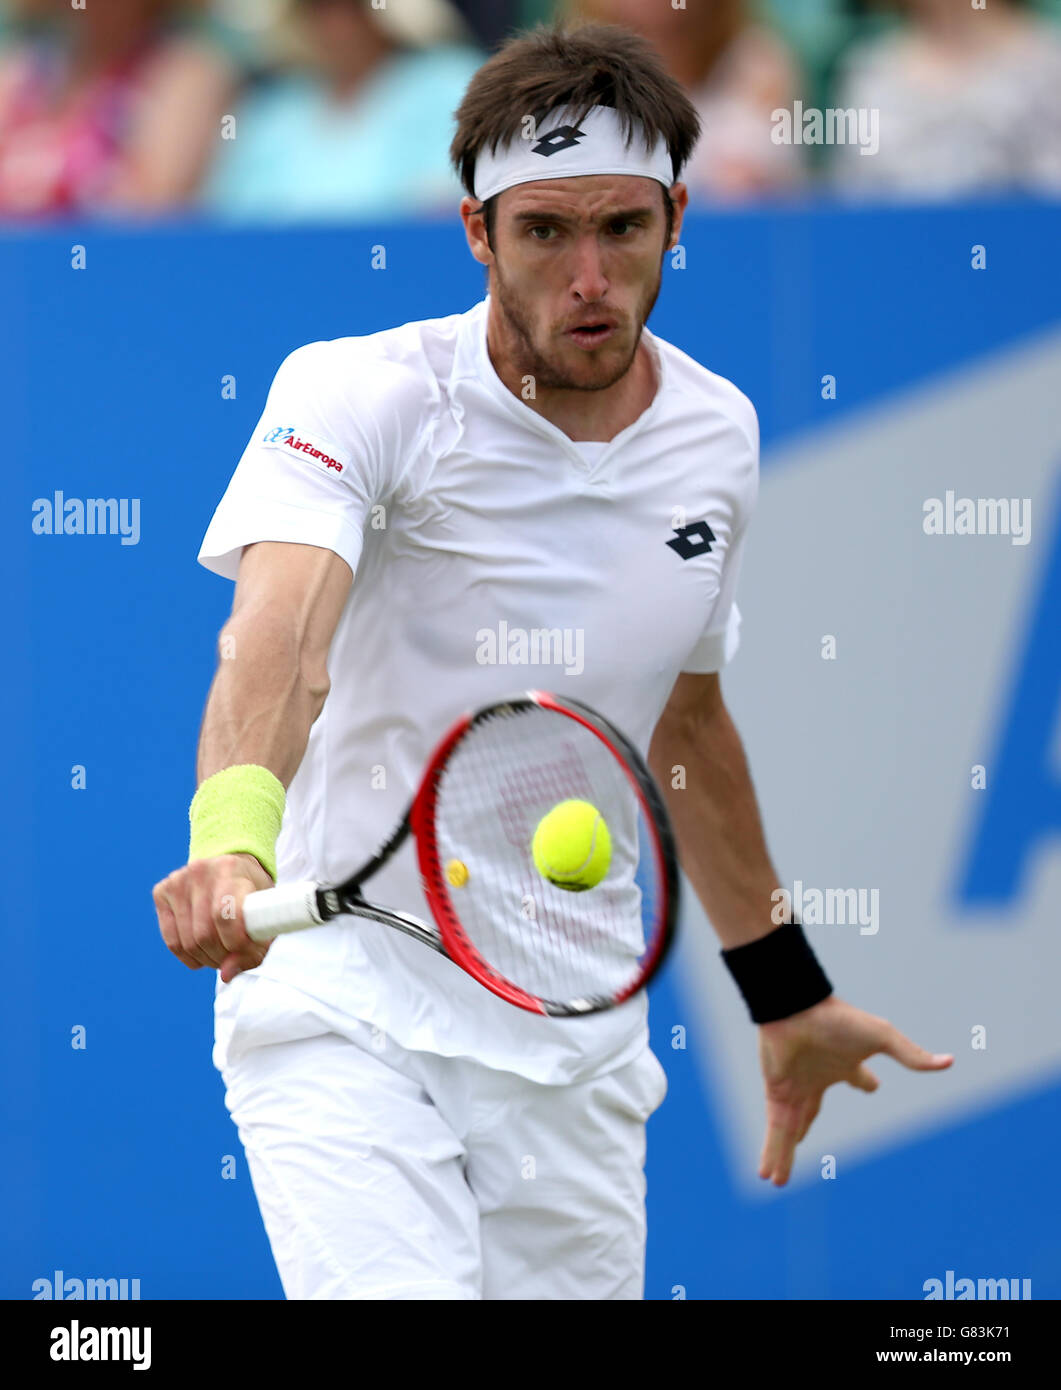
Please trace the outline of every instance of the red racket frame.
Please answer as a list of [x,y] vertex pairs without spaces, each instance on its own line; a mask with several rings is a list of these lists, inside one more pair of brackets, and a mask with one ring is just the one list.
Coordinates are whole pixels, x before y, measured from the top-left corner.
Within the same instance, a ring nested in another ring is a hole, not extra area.
[[[511,700],[459,719],[449,730],[431,755],[409,814],[424,890],[447,954],[482,985],[507,1002],[539,1014],[551,1016],[583,1016],[623,1003],[650,981],[663,962],[675,932],[678,902],[678,879],[673,837],[662,800],[637,750],[601,716],[587,708],[544,691],[530,690]],[[499,973],[484,959],[464,929],[450,897],[435,834],[435,817],[441,776],[447,762],[460,742],[480,720],[498,714],[506,704],[514,708],[530,703],[572,719],[600,739],[619,762],[638,797],[644,816],[655,832],[652,841],[661,896],[657,914],[658,927],[638,976],[617,995],[609,996],[607,1002],[580,1010],[530,994]]]

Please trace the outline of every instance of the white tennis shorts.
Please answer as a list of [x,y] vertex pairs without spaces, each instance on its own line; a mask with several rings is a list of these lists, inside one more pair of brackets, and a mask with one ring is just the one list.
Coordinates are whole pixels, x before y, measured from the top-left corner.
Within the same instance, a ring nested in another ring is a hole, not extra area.
[[664,1099],[667,1082],[661,1065],[648,1047],[633,1062],[589,1082],[548,1086],[465,1059],[404,1050],[383,1034],[271,979],[243,974],[219,994],[215,1052],[285,1294],[290,1299],[407,1299],[637,1300],[643,1298],[645,1231],[645,1121]]

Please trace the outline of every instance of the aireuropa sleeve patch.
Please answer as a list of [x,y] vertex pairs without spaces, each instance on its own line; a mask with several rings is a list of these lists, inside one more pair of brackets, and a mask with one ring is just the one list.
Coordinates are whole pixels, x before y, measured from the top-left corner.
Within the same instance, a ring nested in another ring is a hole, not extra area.
[[266,446],[280,449],[304,460],[311,462],[324,471],[341,476],[351,464],[348,452],[317,436],[305,433],[289,425],[279,425],[265,429],[259,441]]

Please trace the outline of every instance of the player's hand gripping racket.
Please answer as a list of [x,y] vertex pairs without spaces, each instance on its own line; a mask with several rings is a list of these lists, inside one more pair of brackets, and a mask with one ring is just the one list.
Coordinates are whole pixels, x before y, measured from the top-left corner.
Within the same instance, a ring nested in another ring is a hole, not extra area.
[[[677,916],[679,880],[672,833],[660,793],[637,750],[607,720],[581,703],[538,691],[530,691],[462,717],[444,737],[430,759],[408,811],[383,847],[343,884],[291,883],[247,895],[242,905],[248,936],[257,941],[319,925],[345,912],[394,927],[444,955],[501,998],[530,1011],[555,1016],[582,1016],[615,1007],[643,987],[659,968],[672,941]],[[421,877],[435,925],[365,900],[362,887],[413,833]]]

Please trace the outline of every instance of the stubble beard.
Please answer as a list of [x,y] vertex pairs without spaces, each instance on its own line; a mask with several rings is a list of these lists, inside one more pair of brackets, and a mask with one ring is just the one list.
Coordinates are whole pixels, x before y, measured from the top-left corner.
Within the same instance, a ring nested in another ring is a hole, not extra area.
[[642,330],[656,303],[662,284],[662,259],[654,285],[648,295],[639,319],[637,331],[626,360],[605,376],[588,381],[579,380],[566,373],[540,351],[534,340],[532,324],[523,301],[509,289],[495,258],[494,267],[494,289],[499,307],[505,320],[513,350],[513,365],[519,377],[531,377],[539,389],[594,391],[606,389],[616,384],[631,368],[640,343]]

